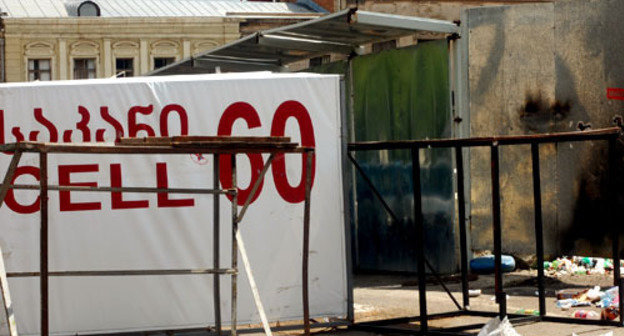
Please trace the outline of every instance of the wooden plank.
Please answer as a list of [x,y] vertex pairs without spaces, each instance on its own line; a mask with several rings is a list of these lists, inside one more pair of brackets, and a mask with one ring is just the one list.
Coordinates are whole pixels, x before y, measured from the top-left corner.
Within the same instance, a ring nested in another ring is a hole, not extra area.
[[[118,146],[106,144],[51,143],[35,142],[19,142],[17,149],[24,152],[69,153],[82,154],[86,153],[93,154],[187,154],[210,153],[228,154],[235,153],[245,154],[248,153],[300,153],[306,150],[300,147],[295,143],[273,143],[251,142],[204,143],[198,143],[176,144],[176,146]],[[11,146],[0,145],[0,151],[4,151]]]
[[209,142],[213,143],[218,142],[273,142],[286,143],[290,142],[290,137],[275,137],[271,136],[267,137],[249,136],[175,136],[173,137],[154,137],[132,138],[122,138],[115,143],[118,145],[169,145],[173,143],[198,142]]
[[237,227],[236,232],[236,239],[238,243],[238,249],[241,255],[241,257],[247,276],[249,284],[251,288],[255,304],[261,319],[264,330],[266,336],[272,336],[272,333],[270,327],[262,302],[260,298],[259,291],[252,272],[251,267],[246,250],[245,245],[239,230]]
[[1,247],[0,248],[0,284],[5,313],[9,332],[10,336],[18,336],[18,332],[11,300],[8,281],[3,257]]

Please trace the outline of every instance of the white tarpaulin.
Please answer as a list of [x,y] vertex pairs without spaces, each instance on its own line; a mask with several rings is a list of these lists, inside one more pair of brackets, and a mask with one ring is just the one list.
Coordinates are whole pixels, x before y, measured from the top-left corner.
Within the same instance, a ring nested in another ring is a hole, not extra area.
[[[22,139],[53,142],[82,141],[113,141],[117,134],[125,136],[208,135],[287,135],[295,141],[317,149],[311,202],[310,269],[310,307],[312,316],[343,316],[347,313],[341,162],[339,77],[334,75],[249,73],[239,74],[139,78],[9,84],[0,86],[0,141],[7,143]],[[212,268],[213,197],[208,195],[83,193],[50,191],[50,225],[49,270],[56,271]],[[50,277],[50,332],[64,334],[202,327],[214,324],[212,275],[169,275],[163,276],[87,277]],[[277,160],[267,174],[257,199],[253,202],[240,226],[262,301],[270,320],[302,319],[301,268],[303,201],[302,165],[301,154],[288,154],[285,160]],[[212,157],[208,155],[53,155],[49,156],[49,184],[137,187],[212,188]],[[39,220],[37,191],[19,190],[8,194],[0,215],[0,241],[8,272],[37,272],[39,268]],[[10,278],[9,282],[19,331],[23,334],[39,334],[39,278]],[[259,322],[246,275],[241,271],[239,277],[239,323]],[[230,201],[221,197],[221,267],[229,267],[231,248]],[[258,172],[267,156],[239,155],[237,161],[239,187],[248,190],[252,171]],[[24,153],[15,183],[38,183],[38,155]],[[225,325],[230,319],[230,277],[221,276],[222,312]],[[0,167],[4,173],[12,155],[0,153]],[[221,185],[228,184],[227,174],[221,174]],[[0,333],[7,334],[5,324]]]

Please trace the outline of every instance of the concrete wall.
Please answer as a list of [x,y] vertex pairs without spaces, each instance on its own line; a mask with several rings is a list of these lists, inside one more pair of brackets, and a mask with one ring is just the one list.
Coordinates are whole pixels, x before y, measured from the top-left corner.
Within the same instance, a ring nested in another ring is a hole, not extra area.
[[[624,59],[624,20],[624,2],[613,0],[586,1],[582,0],[562,0],[551,4],[541,4],[472,8],[468,10],[469,44],[469,80],[472,136],[553,132],[574,130],[579,121],[590,122],[594,128],[610,126],[612,117],[622,111],[622,102],[607,100],[606,87],[624,86],[624,70],[619,66]],[[578,254],[607,255],[610,244],[607,219],[608,206],[605,200],[605,180],[606,146],[601,143],[546,145],[541,147],[544,226],[547,254]],[[521,255],[534,253],[534,226],[530,150],[527,146],[501,149],[501,181],[502,193],[503,249],[507,252]],[[478,149],[471,152],[472,211],[471,232],[473,250],[492,249],[489,149]]]
[[358,8],[363,10],[380,12],[403,15],[425,17],[452,21],[459,20],[462,8],[511,4],[550,2],[550,0],[454,0],[409,0],[395,1],[373,0],[359,1],[350,1],[351,6],[357,4]]

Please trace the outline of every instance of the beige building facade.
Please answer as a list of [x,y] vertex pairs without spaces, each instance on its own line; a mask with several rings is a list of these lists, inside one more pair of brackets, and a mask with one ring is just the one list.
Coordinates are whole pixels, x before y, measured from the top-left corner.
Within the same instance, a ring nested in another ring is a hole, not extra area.
[[138,76],[234,40],[261,27],[282,25],[320,16],[323,8],[292,3],[223,1],[218,0],[36,0],[0,0],[0,82],[14,82]]
[[5,57],[5,78],[7,82],[14,82],[38,80],[56,80],[139,75],[197,53],[239,38],[239,19],[225,18],[77,18],[20,18],[4,20]]

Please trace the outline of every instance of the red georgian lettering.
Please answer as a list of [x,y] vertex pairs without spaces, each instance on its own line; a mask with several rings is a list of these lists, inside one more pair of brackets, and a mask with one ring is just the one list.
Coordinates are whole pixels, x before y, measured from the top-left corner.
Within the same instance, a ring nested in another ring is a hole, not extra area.
[[[115,138],[116,140],[124,136],[124,131],[122,126],[120,122],[110,115],[109,111],[107,106],[102,106],[100,109],[100,114],[104,121],[105,121],[113,127],[115,131]],[[96,141],[100,142],[104,142],[104,137],[105,129],[98,129],[96,132]]]
[[173,112],[177,113],[180,121],[180,135],[188,135],[188,116],[186,110],[182,106],[175,104],[169,104],[162,109],[160,116],[160,130],[161,136],[169,136],[168,123],[168,118],[169,114]]
[[82,118],[81,119],[77,124],[76,122],[76,128],[81,131],[83,136],[82,139],[85,143],[91,141],[91,132],[88,126],[88,124],[90,120],[90,114],[88,110],[84,107],[79,105],[78,110],[78,111]]
[[[44,126],[48,130],[49,134],[49,142],[58,142],[58,132],[56,128],[52,122],[43,116],[43,112],[41,108],[34,108],[34,114],[35,120]],[[36,142],[39,131],[32,131],[29,136],[29,140]]]
[[128,137],[137,137],[137,134],[141,131],[145,131],[150,138],[156,135],[152,127],[146,124],[142,123],[137,123],[137,114],[148,115],[152,114],[153,110],[153,105],[146,106],[135,106],[131,107],[128,113]]

